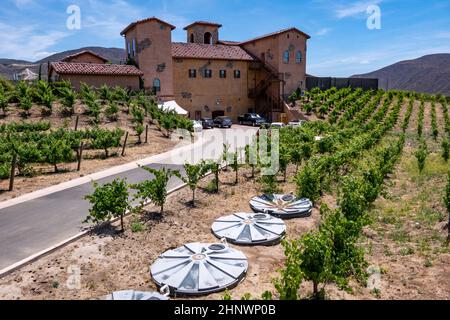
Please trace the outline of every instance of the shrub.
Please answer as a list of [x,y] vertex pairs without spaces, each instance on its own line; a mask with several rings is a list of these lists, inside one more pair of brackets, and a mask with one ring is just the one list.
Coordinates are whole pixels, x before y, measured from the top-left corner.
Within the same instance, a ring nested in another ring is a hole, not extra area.
[[124,231],[124,226],[123,219],[126,212],[129,208],[129,196],[128,187],[125,179],[121,180],[117,179],[112,182],[100,186],[96,183],[93,184],[95,189],[92,194],[85,197],[85,199],[89,201],[92,207],[89,211],[89,215],[84,222],[92,222],[96,223],[108,221],[119,216],[121,220],[121,230]]
[[124,131],[119,128],[113,131],[101,129],[95,129],[90,131],[89,134],[92,140],[91,145],[94,149],[103,149],[105,152],[105,157],[108,158],[109,156],[109,149],[115,147],[120,147],[120,141],[123,135],[124,135]]
[[184,169],[186,173],[186,177],[182,176],[182,181],[188,185],[192,192],[192,199],[191,203],[194,208],[195,206],[195,192],[198,186],[199,181],[200,181],[209,170],[209,168],[208,164],[204,161],[201,162],[197,164],[191,164],[187,163],[184,165]]
[[30,111],[33,105],[31,96],[28,94],[23,95],[19,96],[18,101],[19,99],[19,105],[20,109],[22,109],[27,117],[30,116]]
[[419,149],[416,151],[415,155],[417,159],[419,171],[421,174],[425,166],[426,159],[428,155],[428,152],[426,143],[424,139],[422,138],[421,137]]
[[298,253],[300,262],[300,269],[305,280],[313,281],[313,295],[316,299],[319,298],[319,284],[323,283],[325,284],[330,279],[331,275],[332,249],[333,244],[325,232],[320,231],[315,233],[309,232],[301,238],[298,244],[300,252]]
[[37,99],[39,103],[40,104],[47,108],[48,113],[52,114],[53,101],[54,103],[55,98],[52,87],[46,82],[41,80],[37,82],[35,93]]
[[279,294],[281,300],[298,300],[298,291],[300,287],[303,277],[302,271],[300,267],[301,259],[301,254],[298,245],[297,241],[285,241],[281,242],[284,249],[284,253],[286,258],[285,263],[285,267],[279,271],[280,277],[274,280],[274,285],[276,290]]
[[61,103],[63,107],[62,112],[64,113],[62,114],[73,115],[74,113],[74,107],[76,99],[76,92],[71,88],[67,87],[63,87],[59,89],[61,97]]
[[141,168],[154,176],[152,180],[146,180],[132,186],[133,189],[137,190],[136,199],[140,199],[140,205],[142,209],[149,200],[156,205],[160,207],[160,215],[162,215],[164,211],[164,205],[166,201],[167,195],[167,186],[170,178],[174,176],[181,177],[179,171],[163,168],[159,170],[154,169],[149,167],[141,167]]
[[0,85],[0,108],[5,116],[7,115],[9,103],[9,99],[7,95],[6,91],[2,85]]
[[66,141],[49,137],[44,140],[40,147],[42,151],[43,160],[47,163],[54,165],[55,173],[59,172],[58,171],[57,163],[70,162],[73,160],[73,154],[72,149],[70,145],[66,143]]
[[105,111],[105,115],[109,121],[117,121],[118,119],[119,108],[117,104],[118,103],[112,102],[106,107]]
[[307,198],[314,202],[319,199],[320,195],[320,177],[317,171],[313,166],[313,165],[308,163],[301,171],[299,171],[295,178],[295,180],[297,187],[297,196],[301,198]]
[[278,185],[277,176],[275,175],[261,175],[261,176],[258,180],[258,181],[261,185],[261,191],[266,194],[272,194],[277,193],[281,190],[280,189]]
[[445,161],[448,162],[449,156],[449,152],[450,144],[448,136],[447,136],[443,139],[442,144],[442,156]]

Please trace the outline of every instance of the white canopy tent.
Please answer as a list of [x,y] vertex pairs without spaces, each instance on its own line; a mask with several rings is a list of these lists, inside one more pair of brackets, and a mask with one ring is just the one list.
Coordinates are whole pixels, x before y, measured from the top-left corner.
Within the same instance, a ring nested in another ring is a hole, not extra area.
[[168,101],[161,103],[159,103],[158,106],[159,108],[165,111],[174,111],[178,114],[180,115],[187,116],[188,115],[188,111],[187,111],[180,106],[179,106],[175,100],[170,100],[172,101]]

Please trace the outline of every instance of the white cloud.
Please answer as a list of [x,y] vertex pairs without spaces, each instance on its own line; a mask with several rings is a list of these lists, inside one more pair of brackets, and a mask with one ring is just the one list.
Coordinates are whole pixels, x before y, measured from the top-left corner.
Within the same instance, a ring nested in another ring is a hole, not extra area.
[[363,1],[360,1],[349,4],[342,5],[337,8],[336,7],[335,13],[336,17],[340,19],[351,17],[360,16],[361,14],[365,14],[367,9],[370,5],[376,5],[380,4],[383,0],[367,0]]
[[450,32],[446,31],[440,31],[442,32],[437,32],[434,36],[435,38],[440,39],[450,39]]
[[330,28],[323,28],[318,31],[316,33],[317,36],[324,36],[328,34],[331,30]]
[[21,8],[22,8],[33,3],[33,0],[13,0],[13,1],[16,6],[16,7]]
[[52,31],[40,34],[36,27],[30,26],[17,27],[5,24],[0,22],[0,32],[2,35],[2,46],[0,46],[0,56],[14,59],[39,60],[47,51],[47,49],[58,43],[61,39],[65,38],[69,34],[57,31]]

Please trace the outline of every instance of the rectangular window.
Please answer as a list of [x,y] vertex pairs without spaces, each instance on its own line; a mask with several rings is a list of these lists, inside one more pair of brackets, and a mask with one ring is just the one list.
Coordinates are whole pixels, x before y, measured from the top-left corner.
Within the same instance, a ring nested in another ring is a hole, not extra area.
[[234,70],[234,78],[238,79],[241,78],[241,74],[240,70]]
[[205,69],[204,72],[204,78],[212,78],[212,70],[208,69]]
[[189,78],[196,78],[197,72],[196,74],[196,69],[189,69]]
[[220,70],[220,78],[226,78],[226,70]]
[[133,39],[132,42],[132,51],[133,53],[132,52],[133,57],[136,56],[136,39]]
[[287,64],[289,63],[290,55],[289,51],[287,50],[286,50],[283,55],[283,61],[286,65]]

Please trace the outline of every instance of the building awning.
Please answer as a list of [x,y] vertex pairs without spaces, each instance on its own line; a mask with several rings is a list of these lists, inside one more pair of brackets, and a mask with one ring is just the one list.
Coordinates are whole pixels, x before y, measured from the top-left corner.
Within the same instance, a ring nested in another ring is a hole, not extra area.
[[175,100],[171,100],[171,101],[164,102],[159,104],[158,105],[159,108],[165,111],[175,111],[177,114],[186,116],[187,114],[188,116],[188,111],[187,111],[180,106],[179,106]]

